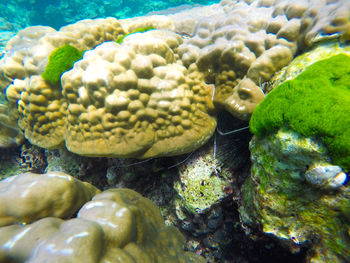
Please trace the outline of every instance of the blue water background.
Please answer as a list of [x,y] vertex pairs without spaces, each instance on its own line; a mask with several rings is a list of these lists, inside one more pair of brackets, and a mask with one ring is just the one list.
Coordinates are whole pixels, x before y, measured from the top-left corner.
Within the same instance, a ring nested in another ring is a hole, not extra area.
[[207,5],[220,2],[217,0],[198,0],[194,1],[190,0],[174,0],[164,1],[154,0],[150,1],[138,0],[63,0],[0,0],[0,17],[10,23],[23,28],[32,25],[41,25],[50,26],[57,29],[64,25],[72,23],[82,19],[104,17],[112,16],[120,19],[144,15],[150,12],[167,9],[172,7],[176,7],[182,5],[197,5],[195,4]]

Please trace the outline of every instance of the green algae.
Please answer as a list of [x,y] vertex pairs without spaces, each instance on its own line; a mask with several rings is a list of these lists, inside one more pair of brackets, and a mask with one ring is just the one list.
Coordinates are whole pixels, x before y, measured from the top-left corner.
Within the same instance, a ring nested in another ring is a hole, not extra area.
[[72,46],[67,44],[56,49],[51,53],[49,57],[49,61],[44,71],[41,75],[43,79],[50,82],[55,85],[59,83],[61,75],[66,71],[72,68],[73,64],[78,60],[81,59],[84,52],[79,50]]
[[286,81],[270,92],[262,103],[255,110],[250,121],[250,129],[252,133],[260,137],[270,133],[283,126],[287,126],[306,137],[319,137],[327,147],[334,163],[343,167],[346,171],[350,169],[350,75],[350,57],[344,54],[340,54],[330,58],[316,62],[303,71],[298,77],[293,80]]

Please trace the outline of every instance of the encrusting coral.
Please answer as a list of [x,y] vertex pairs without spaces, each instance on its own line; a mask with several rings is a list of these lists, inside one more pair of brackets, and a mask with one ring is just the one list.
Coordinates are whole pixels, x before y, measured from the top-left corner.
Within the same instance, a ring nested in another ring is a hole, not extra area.
[[[334,1],[330,3],[314,0],[309,2],[280,0],[276,1],[233,1],[225,0],[215,6],[218,12],[207,12],[203,18],[195,14],[196,21],[186,24],[174,22],[189,13],[141,18],[121,22],[126,29],[114,18],[86,20],[64,27],[58,31],[45,27],[32,27],[21,31],[8,44],[6,54],[0,63],[0,86],[6,93],[11,109],[18,107],[20,128],[24,130],[25,137],[33,144],[46,148],[57,148],[65,144],[70,151],[83,155],[145,158],[175,155],[192,151],[205,143],[212,135],[216,125],[215,112],[224,109],[239,118],[248,120],[257,105],[264,99],[263,82],[269,81],[274,73],[290,62],[295,55],[323,40],[336,39],[345,42],[349,40],[349,2],[345,0]],[[87,50],[82,59],[77,61],[74,67],[62,75],[61,82],[56,85],[44,80],[41,75],[47,65],[49,56],[54,50],[68,44],[80,50]],[[153,30],[142,33],[129,34],[140,28],[165,28],[175,31]],[[113,42],[123,38],[121,45]],[[189,37],[186,32],[194,33]]]
[[[0,194],[0,200],[2,212],[0,216],[1,225],[0,230],[0,262],[48,262],[100,262],[129,263],[133,262],[161,263],[174,262],[193,263],[206,262],[203,258],[193,253],[183,251],[185,239],[174,226],[166,226],[158,208],[149,200],[130,189],[110,189],[100,193],[97,189],[66,174],[58,172],[40,175],[28,173],[11,177],[0,182],[0,189],[7,189],[4,194]],[[89,193],[85,199],[72,199],[73,194],[83,196],[87,189]],[[76,218],[67,219],[78,211]],[[43,194],[43,189],[48,190],[48,194]]]

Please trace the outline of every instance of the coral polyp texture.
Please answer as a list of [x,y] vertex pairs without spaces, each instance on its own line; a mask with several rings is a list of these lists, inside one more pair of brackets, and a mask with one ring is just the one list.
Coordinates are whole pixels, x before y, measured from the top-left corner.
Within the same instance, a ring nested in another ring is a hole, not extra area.
[[[73,262],[112,262],[116,263],[137,262],[161,263],[174,262],[192,263],[206,262],[203,258],[195,254],[183,251],[185,239],[175,227],[166,226],[158,208],[149,200],[130,189],[110,189],[101,193],[94,187],[63,173],[54,172],[49,174],[38,175],[30,173],[14,176],[0,182],[0,189],[7,189],[6,194],[11,191],[12,195],[0,195],[0,202],[2,206],[0,234],[0,262]],[[91,191],[85,200],[81,199],[73,200],[72,187],[75,188],[75,194],[83,195],[82,186]],[[42,188],[50,192],[46,195],[42,193]],[[24,220],[27,224],[12,224]],[[15,191],[20,191],[22,195],[14,195]],[[70,212],[59,213],[63,208]],[[70,217],[77,212],[76,218]],[[27,217],[23,217],[23,208]],[[60,187],[65,185],[70,187]],[[40,196],[40,200],[35,199]]]
[[[6,46],[7,53],[0,62],[0,87],[6,93],[11,111],[18,109],[18,123],[25,136],[31,143],[44,148],[58,148],[65,144],[70,151],[83,155],[145,158],[176,155],[192,151],[205,143],[213,134],[216,124],[216,111],[226,110],[239,119],[248,120],[255,108],[265,97],[263,83],[269,81],[276,72],[289,63],[297,53],[301,53],[319,42],[335,39],[344,42],[350,40],[349,1],[343,0],[329,2],[314,0],[309,2],[280,0],[238,1],[225,0],[212,6],[212,11],[206,7],[193,9],[169,15],[158,15],[119,21],[113,18],[80,21],[62,28],[58,31],[48,27],[33,27],[22,30]],[[48,60],[53,51],[69,45],[85,53],[81,60],[76,61],[73,68],[63,73],[60,82],[49,80],[43,72],[49,68]],[[129,34],[147,28],[159,29],[141,33]],[[121,45],[116,43],[122,39]]]

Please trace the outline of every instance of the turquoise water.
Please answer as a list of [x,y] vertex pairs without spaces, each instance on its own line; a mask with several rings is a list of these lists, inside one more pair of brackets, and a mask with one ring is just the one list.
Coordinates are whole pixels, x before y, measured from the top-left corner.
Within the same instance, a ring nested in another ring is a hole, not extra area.
[[50,26],[57,29],[64,25],[75,22],[82,19],[112,16],[118,18],[126,18],[144,15],[151,12],[177,7],[182,8],[187,8],[180,5],[206,5],[220,2],[212,0],[198,0],[194,1],[188,0],[176,0],[164,1],[154,0],[150,1],[134,0],[74,0],[64,0],[60,1],[52,0],[0,0],[0,17],[11,23],[24,27],[32,25],[41,25]]

